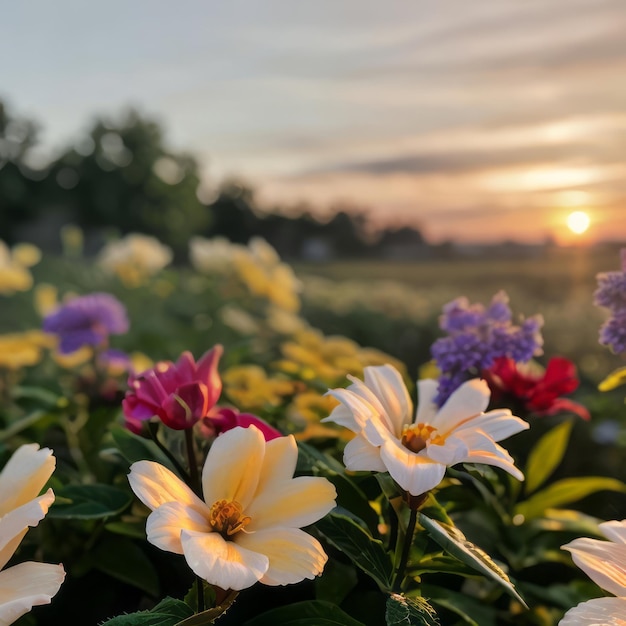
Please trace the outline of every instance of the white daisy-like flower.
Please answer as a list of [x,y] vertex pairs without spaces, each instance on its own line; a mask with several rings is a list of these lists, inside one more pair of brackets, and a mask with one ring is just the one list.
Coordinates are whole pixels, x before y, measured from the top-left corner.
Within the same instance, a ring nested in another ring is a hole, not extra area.
[[617,596],[594,599],[581,603],[568,611],[560,622],[558,626],[626,626],[626,520],[605,522],[599,525],[599,529],[608,541],[585,538],[579,538],[561,547],[570,552],[575,563],[582,570],[601,588]]
[[445,475],[446,467],[462,462],[476,462],[500,467],[519,480],[523,480],[523,476],[506,450],[495,442],[529,428],[528,423],[515,416],[507,408],[485,412],[490,399],[490,392],[486,382],[479,379],[470,380],[457,389],[440,409],[434,402],[437,391],[437,380],[418,380],[419,403],[414,417],[411,399],[400,374],[392,365],[382,365],[364,368],[364,381],[348,376],[352,383],[347,389],[337,388],[329,391],[340,403],[324,421],[332,421],[353,431],[357,435],[345,446],[344,463],[348,470],[388,472],[401,488],[413,496],[418,496],[436,487]]

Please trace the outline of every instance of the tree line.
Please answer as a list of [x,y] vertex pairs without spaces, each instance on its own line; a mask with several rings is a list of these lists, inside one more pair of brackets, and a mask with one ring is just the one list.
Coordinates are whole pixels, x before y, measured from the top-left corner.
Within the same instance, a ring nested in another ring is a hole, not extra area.
[[212,201],[204,203],[197,194],[200,184],[199,163],[191,153],[171,151],[166,147],[163,129],[157,121],[132,109],[115,121],[101,117],[71,146],[65,148],[45,164],[36,164],[39,128],[35,122],[12,113],[0,101],[0,238],[12,244],[19,240],[32,240],[53,252],[58,243],[58,230],[64,223],[81,226],[93,248],[111,231],[121,235],[135,231],[152,235],[172,247],[179,259],[185,259],[190,236],[223,236],[234,242],[245,243],[253,236],[265,237],[285,258],[350,257],[383,255],[389,250],[424,246],[424,239],[418,230],[406,227],[382,231],[374,240],[366,232],[364,214],[339,206],[329,220],[323,222],[304,208],[297,216],[287,216],[280,210],[270,213],[260,210],[250,187],[239,181],[223,181]]

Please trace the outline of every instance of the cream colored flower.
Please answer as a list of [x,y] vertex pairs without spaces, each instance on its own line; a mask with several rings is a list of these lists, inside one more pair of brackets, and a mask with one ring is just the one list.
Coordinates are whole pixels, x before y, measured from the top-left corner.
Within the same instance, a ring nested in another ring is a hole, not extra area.
[[507,409],[484,412],[489,403],[490,393],[486,382],[476,379],[467,382],[457,389],[439,410],[434,402],[438,386],[436,380],[422,380],[418,382],[419,402],[415,417],[413,417],[413,405],[400,373],[389,364],[364,368],[364,381],[348,376],[352,383],[347,389],[333,389],[328,392],[342,403],[322,422],[333,421],[355,432],[357,436],[347,444],[344,453],[344,462],[348,470],[388,471],[401,488],[416,497],[436,487],[443,478],[447,467],[462,462],[483,463],[500,467],[522,481],[524,475],[514,466],[512,457],[495,442],[526,429],[530,426]]
[[227,589],[241,590],[259,581],[268,585],[286,585],[319,575],[328,559],[318,541],[300,529],[325,516],[335,505],[335,487],[323,477],[293,477],[297,459],[297,448],[293,437],[282,437],[266,442],[260,430],[252,426],[248,428],[235,428],[218,437],[211,447],[202,472],[203,501],[172,472],[155,462],[140,461],[132,465],[129,480],[131,487],[140,500],[153,511],[148,517],[146,529],[149,542],[161,549],[183,555],[194,573],[211,584]]
[[172,261],[173,254],[170,248],[160,243],[156,238],[142,234],[132,233],[122,239],[108,243],[100,252],[98,258],[99,265],[104,269],[119,276],[122,281],[129,287],[135,287],[140,285],[150,277],[156,274]]
[[561,547],[570,552],[575,563],[579,567],[600,587],[618,597],[593,599],[582,603],[568,611],[560,622],[558,626],[626,626],[626,520],[605,522],[599,525],[599,529],[609,541],[605,541],[586,538],[577,539]]
[[[35,526],[43,519],[54,499],[54,492],[50,488],[42,496],[37,495],[50,477],[55,467],[55,459],[50,449],[45,448],[40,450],[37,444],[22,445],[13,455],[0,474],[0,568],[4,567],[14,553],[29,527]],[[66,575],[62,566],[43,563],[26,562],[11,567],[0,572],[0,626],[7,626],[32,609],[33,606],[50,603],[51,599],[57,592]]]

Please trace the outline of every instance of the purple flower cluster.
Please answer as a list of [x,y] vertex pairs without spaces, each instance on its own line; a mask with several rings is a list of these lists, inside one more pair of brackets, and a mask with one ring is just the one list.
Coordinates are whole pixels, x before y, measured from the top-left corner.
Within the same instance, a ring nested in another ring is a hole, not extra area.
[[597,275],[598,288],[594,293],[594,304],[610,310],[611,316],[600,328],[599,340],[600,344],[608,346],[616,354],[626,352],[626,247],[621,252],[621,271],[604,272]]
[[480,375],[483,370],[490,368],[498,357],[508,357],[518,362],[528,361],[535,355],[541,354],[543,342],[541,331],[543,320],[541,316],[537,315],[521,321],[520,325],[514,325],[507,295],[502,291],[495,295],[487,309],[481,304],[471,304],[464,296],[444,305],[439,327],[449,335],[435,341],[431,348],[431,353],[441,373],[436,403],[441,407],[455,389],[472,376]]
[[93,346],[105,346],[110,334],[122,334],[128,331],[129,323],[124,305],[113,296],[106,293],[95,293],[75,298],[62,305],[44,319],[43,331],[58,335],[59,339],[59,351],[63,354],[69,354],[86,345]]

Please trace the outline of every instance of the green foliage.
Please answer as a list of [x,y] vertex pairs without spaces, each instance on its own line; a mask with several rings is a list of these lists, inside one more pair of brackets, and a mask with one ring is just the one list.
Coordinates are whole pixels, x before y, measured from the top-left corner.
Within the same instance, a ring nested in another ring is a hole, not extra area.
[[393,571],[390,559],[381,541],[375,539],[360,525],[353,518],[337,513],[331,513],[317,523],[316,527],[330,543],[347,555],[353,562],[357,566],[374,579],[383,591],[391,588]]
[[573,423],[569,420],[557,426],[543,436],[530,452],[526,463],[525,482],[525,494],[530,494],[543,484],[551,475],[563,458],[566,452]]
[[586,476],[582,477],[563,479],[553,483],[543,490],[536,493],[528,499],[518,504],[515,508],[515,514],[523,516],[526,520],[542,515],[546,509],[560,507],[580,500],[595,493],[603,490],[626,493],[626,484],[616,479],[605,477],[596,477]]
[[91,484],[87,485],[67,485],[56,491],[56,500],[47,515],[52,519],[101,519],[114,516],[125,510],[134,498],[128,489],[124,490],[110,485],[100,484]]
[[143,611],[127,615],[119,616],[103,622],[103,626],[175,626],[185,619],[193,614],[192,609],[182,601],[167,597],[149,611]]
[[274,609],[246,622],[243,626],[294,626],[363,626],[362,623],[352,618],[332,603],[317,601],[298,602],[285,607]]
[[517,592],[507,574],[482,550],[467,540],[458,529],[451,527],[446,527],[420,513],[417,521],[435,541],[450,554],[498,584],[510,595],[525,606],[525,602]]
[[440,623],[436,615],[434,610],[426,600],[420,597],[408,598],[398,594],[391,594],[387,600],[386,613],[385,617],[387,626],[440,626]]

